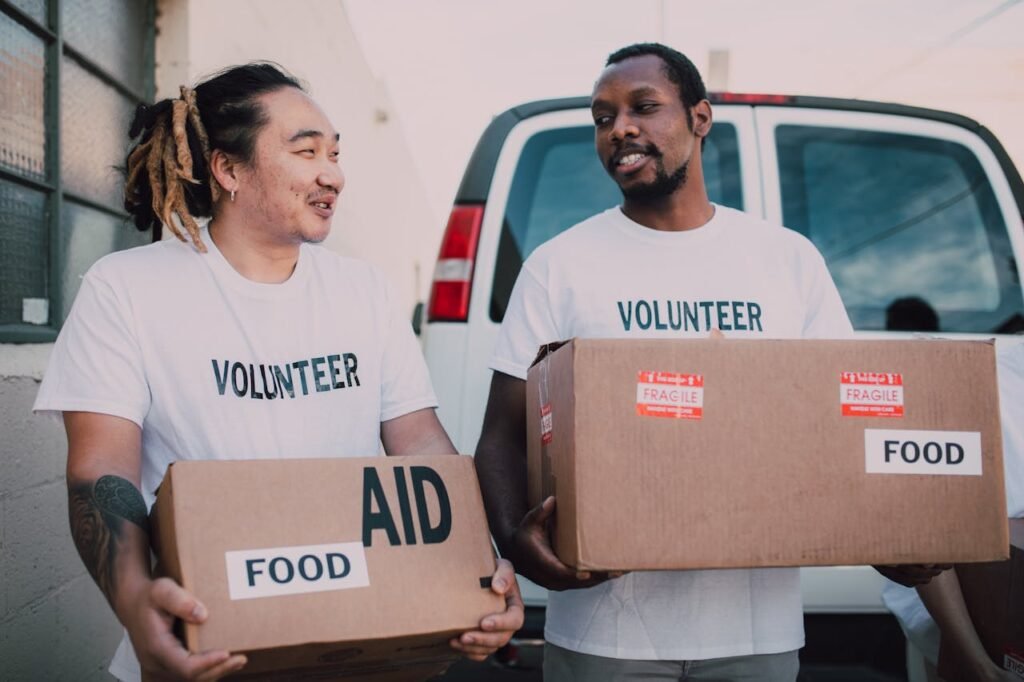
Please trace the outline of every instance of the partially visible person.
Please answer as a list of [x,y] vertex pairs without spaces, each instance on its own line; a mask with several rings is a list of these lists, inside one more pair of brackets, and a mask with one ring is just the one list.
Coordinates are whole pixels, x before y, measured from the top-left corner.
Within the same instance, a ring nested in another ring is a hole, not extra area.
[[938,314],[932,306],[923,298],[916,296],[894,299],[886,309],[886,320],[885,329],[892,331],[935,332],[940,330]]
[[[919,659],[928,682],[939,682],[937,669],[940,642],[956,651],[960,659],[967,661],[973,672],[971,679],[983,682],[1019,682],[1019,677],[993,663],[984,650],[968,614],[955,570],[942,573],[925,586],[912,589],[888,583],[883,592],[883,600],[897,618],[908,639],[908,666],[915,666]],[[997,361],[1008,518],[1024,518],[1024,340],[1015,340],[997,348]]]
[[[68,438],[67,478],[71,532],[80,556],[127,632],[109,669],[119,679],[215,679],[242,669],[246,657],[225,651],[188,652],[172,632],[175,619],[201,624],[208,616],[206,607],[174,581],[151,574],[147,513],[167,466],[174,460],[368,456],[384,450],[389,456],[456,453],[435,414],[436,401],[419,347],[384,278],[373,266],[314,246],[327,237],[344,180],[339,164],[339,133],[295,79],[273,64],[257,63],[227,69],[175,98],[139,107],[128,135],[135,140],[126,160],[125,207],[140,229],[162,225],[178,238],[106,256],[89,270],[54,349],[34,410],[63,416]],[[523,607],[510,563],[501,560],[491,584],[506,599],[506,610],[483,617],[479,628],[452,640],[452,647],[479,661],[506,642],[523,621]]]

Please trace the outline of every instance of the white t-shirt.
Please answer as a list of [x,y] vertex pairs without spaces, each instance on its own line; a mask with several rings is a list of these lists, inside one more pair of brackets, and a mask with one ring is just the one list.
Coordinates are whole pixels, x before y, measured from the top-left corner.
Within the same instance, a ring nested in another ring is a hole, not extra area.
[[[636,224],[615,207],[588,219],[537,248],[524,265],[516,282],[491,363],[493,369],[524,380],[541,343],[572,338],[665,338],[706,337],[713,327],[736,338],[842,338],[852,334],[850,322],[821,255],[805,237],[723,206],[716,206],[714,218],[701,228],[682,232],[661,232]],[[797,650],[804,644],[798,568],[780,569],[635,572],[588,589],[549,593],[545,636],[552,644],[583,653],[622,659],[693,660]]]
[[[1024,518],[1024,341],[1015,339],[997,347],[998,381],[1003,442],[1004,475],[1008,518]],[[914,588],[905,587],[888,580],[883,588],[882,598],[886,606],[896,617],[908,638],[933,665],[938,663],[940,633],[936,624]]]
[[[370,456],[380,454],[380,422],[437,404],[422,355],[408,321],[398,312],[383,276],[372,266],[313,245],[302,245],[293,275],[281,284],[259,284],[242,277],[225,259],[204,230],[208,254],[198,254],[191,245],[169,240],[105,256],[88,271],[54,348],[33,410],[37,412],[89,411],[131,419],[142,428],[142,493],[149,507],[168,465],[175,460]],[[138,679],[138,666],[124,638],[110,669],[120,679]]]

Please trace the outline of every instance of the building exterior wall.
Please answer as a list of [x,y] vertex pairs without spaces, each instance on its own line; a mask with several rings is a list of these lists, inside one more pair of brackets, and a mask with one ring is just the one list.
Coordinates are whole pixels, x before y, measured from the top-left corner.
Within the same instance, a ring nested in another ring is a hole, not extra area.
[[0,379],[0,583],[0,678],[7,680],[106,680],[106,664],[122,632],[102,595],[76,555],[68,530],[66,491],[64,477],[66,442],[61,424],[32,416],[30,410],[40,383],[37,376],[5,376]]

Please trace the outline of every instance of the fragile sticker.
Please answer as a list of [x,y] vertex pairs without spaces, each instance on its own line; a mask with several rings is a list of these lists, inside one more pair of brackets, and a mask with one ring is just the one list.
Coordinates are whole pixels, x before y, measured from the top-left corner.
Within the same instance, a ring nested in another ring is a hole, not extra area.
[[236,600],[339,590],[369,586],[368,569],[363,545],[360,541],[328,544],[231,551],[225,553],[230,599]]
[[542,445],[547,445],[551,443],[553,439],[553,428],[552,409],[549,397],[549,386],[548,386],[550,370],[549,366],[550,360],[550,354],[542,359],[539,365],[538,395],[540,408],[541,441]]
[[1024,680],[1024,654],[1007,648],[1004,652],[1004,669],[1011,672]]
[[840,401],[843,416],[870,417],[904,417],[904,391],[902,373],[851,372],[841,372]]
[[638,415],[682,419],[702,419],[703,413],[704,381],[703,375],[647,371],[639,371],[636,392],[636,410]]
[[546,445],[551,443],[553,438],[552,409],[550,404],[543,404],[540,409],[541,415],[541,440],[542,444]]
[[979,432],[870,429],[865,429],[865,460],[867,473],[888,474],[914,474],[982,476],[982,462],[981,436]]

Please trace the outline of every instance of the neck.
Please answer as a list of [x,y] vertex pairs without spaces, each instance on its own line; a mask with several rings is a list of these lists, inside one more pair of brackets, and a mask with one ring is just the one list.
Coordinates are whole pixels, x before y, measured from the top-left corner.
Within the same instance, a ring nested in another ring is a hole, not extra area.
[[705,198],[703,202],[686,205],[679,205],[668,198],[654,202],[645,202],[641,205],[627,201],[623,203],[622,210],[625,215],[635,222],[651,229],[671,232],[692,230],[701,227],[711,220],[714,214],[714,206]]
[[300,245],[298,242],[281,244],[267,239],[258,231],[249,230],[228,218],[219,216],[209,224],[209,234],[218,249],[231,266],[240,274],[248,280],[259,283],[281,283],[289,279],[294,271],[298,258]]

